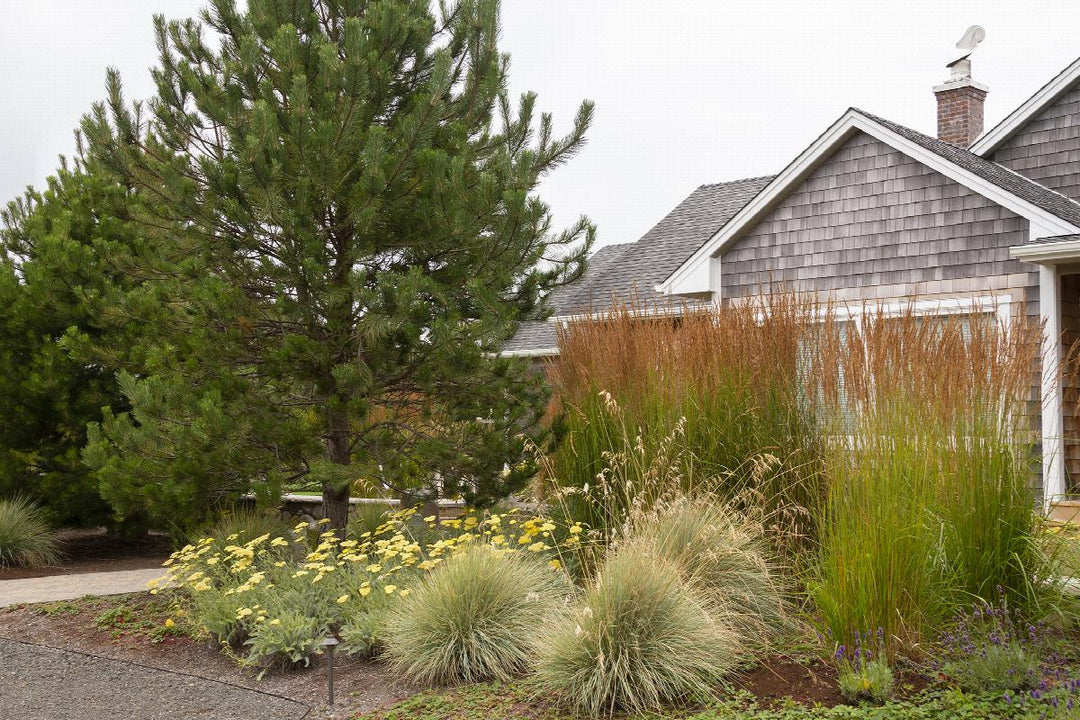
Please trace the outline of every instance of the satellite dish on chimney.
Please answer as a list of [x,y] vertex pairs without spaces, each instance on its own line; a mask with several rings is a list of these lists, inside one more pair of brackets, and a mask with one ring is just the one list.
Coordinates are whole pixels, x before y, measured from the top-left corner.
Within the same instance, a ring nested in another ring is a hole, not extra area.
[[949,82],[971,79],[971,70],[970,57],[984,39],[986,35],[984,27],[977,25],[971,25],[964,33],[954,47],[964,52],[961,56],[946,65],[951,71]]

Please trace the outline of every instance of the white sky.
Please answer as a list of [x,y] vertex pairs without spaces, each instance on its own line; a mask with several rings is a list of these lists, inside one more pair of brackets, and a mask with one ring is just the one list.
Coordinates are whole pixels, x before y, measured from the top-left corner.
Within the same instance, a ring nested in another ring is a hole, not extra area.
[[[546,181],[541,191],[563,226],[584,212],[598,223],[600,244],[634,241],[699,184],[778,172],[848,107],[853,105],[931,134],[936,131],[932,87],[945,79],[954,43],[971,23],[983,24],[988,36],[973,59],[974,78],[990,87],[985,116],[989,128],[1080,54],[1080,2],[1073,0],[611,0],[504,0],[502,49],[512,55],[511,80],[513,91],[536,90],[540,109],[553,111],[557,127],[565,130],[581,98],[596,101],[596,119],[584,152]],[[156,61],[150,16],[187,17],[205,3],[197,0],[0,0],[0,199],[11,199],[28,184],[40,185],[56,166],[57,155],[73,152],[72,130],[93,101],[103,98],[105,66],[120,67],[129,97],[146,97],[152,90],[147,68]]]

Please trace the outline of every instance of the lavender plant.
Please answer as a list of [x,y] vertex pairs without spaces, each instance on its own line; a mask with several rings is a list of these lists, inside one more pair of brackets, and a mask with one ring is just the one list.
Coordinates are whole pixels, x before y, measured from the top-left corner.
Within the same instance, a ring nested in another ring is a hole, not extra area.
[[837,646],[834,656],[838,666],[838,681],[841,694],[850,702],[871,701],[880,704],[889,700],[893,694],[894,676],[887,659],[884,628],[879,627],[875,633],[854,631],[854,645],[850,648],[842,644]]
[[1049,630],[1044,626],[1026,622],[1017,608],[1010,608],[1004,591],[999,588],[999,599],[995,605],[981,600],[956,616],[952,627],[940,640],[940,658],[936,664],[940,672],[951,682],[968,691],[998,692],[1015,695],[1018,691],[1039,691],[1040,670],[1046,651],[1044,636]]

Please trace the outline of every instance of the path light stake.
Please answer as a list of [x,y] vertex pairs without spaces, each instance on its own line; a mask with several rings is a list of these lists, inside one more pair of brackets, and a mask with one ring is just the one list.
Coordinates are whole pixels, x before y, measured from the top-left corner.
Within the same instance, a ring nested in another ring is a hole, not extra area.
[[327,649],[328,657],[328,706],[334,706],[334,652],[335,646],[339,643],[338,639],[332,636],[328,636],[322,642],[322,646]]

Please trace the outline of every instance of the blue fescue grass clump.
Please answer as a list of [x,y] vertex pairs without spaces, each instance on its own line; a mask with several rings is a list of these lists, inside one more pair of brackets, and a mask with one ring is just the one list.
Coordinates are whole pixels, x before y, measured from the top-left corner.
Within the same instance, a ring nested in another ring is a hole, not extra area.
[[385,655],[394,671],[425,686],[494,680],[507,681],[529,669],[534,662],[533,644],[538,628],[564,604],[570,589],[565,576],[532,554],[512,553],[485,545],[476,545],[449,558],[414,586],[410,595],[395,604],[384,619]]
[[683,581],[676,565],[633,543],[611,553],[579,602],[566,614],[545,628],[535,640],[538,655],[537,678],[540,687],[577,711],[592,716],[658,711],[677,702],[708,698],[742,657],[741,637],[705,597]]

